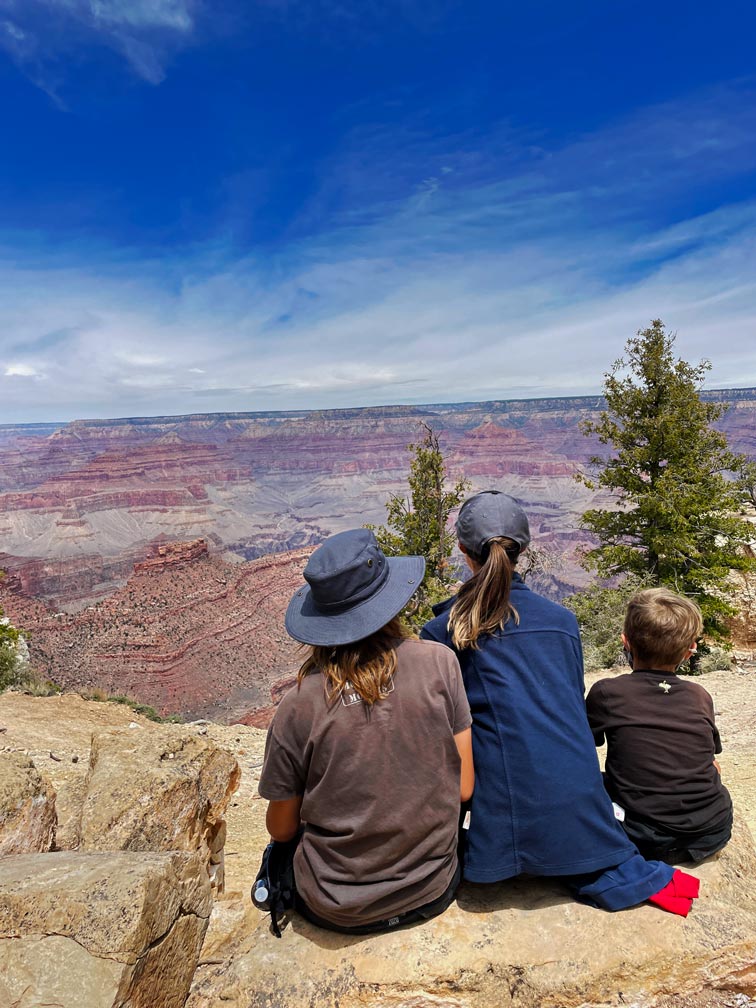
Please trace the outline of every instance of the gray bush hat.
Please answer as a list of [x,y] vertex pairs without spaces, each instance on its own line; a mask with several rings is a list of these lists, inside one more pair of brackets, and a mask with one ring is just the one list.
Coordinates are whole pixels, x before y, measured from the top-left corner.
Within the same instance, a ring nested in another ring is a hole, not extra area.
[[425,569],[424,557],[386,557],[378,545],[373,532],[367,529],[355,529],[336,534],[327,539],[311,556],[304,571],[305,584],[292,598],[285,617],[285,629],[295,640],[312,645],[331,646],[350,643],[365,638],[381,628],[400,612],[421,584]]
[[462,505],[455,526],[458,539],[464,549],[476,556],[481,556],[485,546],[490,540],[499,537],[508,537],[518,544],[520,550],[525,549],[530,541],[529,523],[526,515],[520,504],[512,497],[497,490],[488,490],[471,497]]

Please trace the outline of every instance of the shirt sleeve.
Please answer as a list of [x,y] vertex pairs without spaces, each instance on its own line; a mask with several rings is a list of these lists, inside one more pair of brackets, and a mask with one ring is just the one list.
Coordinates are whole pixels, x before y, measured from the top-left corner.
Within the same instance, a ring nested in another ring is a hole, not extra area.
[[268,730],[265,748],[264,760],[258,787],[259,794],[265,799],[277,801],[290,799],[302,795],[305,788],[304,776],[299,756],[277,736],[275,720]]
[[605,715],[604,706],[600,696],[600,693],[603,681],[599,681],[592,686],[586,698],[586,711],[590,727],[593,734],[595,744],[597,747],[603,745],[605,738]]

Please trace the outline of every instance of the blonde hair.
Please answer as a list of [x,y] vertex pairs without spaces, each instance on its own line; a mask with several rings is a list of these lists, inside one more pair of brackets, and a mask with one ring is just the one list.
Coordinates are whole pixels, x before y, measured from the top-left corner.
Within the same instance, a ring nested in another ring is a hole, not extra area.
[[509,599],[514,569],[520,547],[509,537],[497,537],[486,544],[483,555],[479,558],[468,551],[470,558],[481,565],[479,570],[462,586],[450,611],[448,625],[454,647],[460,650],[467,648],[478,649],[478,637],[503,628],[510,617],[519,624],[519,615]]
[[329,703],[339,698],[348,683],[370,707],[385,696],[397,664],[395,644],[412,636],[399,617],[395,616],[390,622],[367,638],[347,644],[334,646],[312,646],[309,653],[299,670],[297,679],[300,684],[307,675],[321,671],[326,680],[326,692]]
[[680,664],[694,641],[702,635],[703,623],[700,609],[693,601],[664,587],[646,589],[636,594],[629,602],[626,610],[623,631],[633,652],[635,667]]

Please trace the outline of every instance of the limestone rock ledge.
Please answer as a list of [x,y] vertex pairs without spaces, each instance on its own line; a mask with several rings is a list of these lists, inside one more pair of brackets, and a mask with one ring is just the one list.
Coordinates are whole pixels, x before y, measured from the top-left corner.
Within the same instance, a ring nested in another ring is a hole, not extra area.
[[456,903],[442,916],[420,926],[377,936],[346,936],[319,930],[294,914],[279,941],[269,931],[266,918],[240,906],[235,933],[242,936],[205,951],[186,1008],[500,1008],[569,1008],[684,1004],[680,994],[705,989],[756,993],[756,905],[753,900],[756,854],[747,826],[738,822],[732,842],[720,855],[690,871],[702,879],[702,894],[686,920],[646,905],[613,914],[576,904],[557,883],[546,880],[517,880],[492,886],[463,885]]
[[223,889],[223,847],[226,833],[224,815],[231,796],[238,787],[240,768],[232,755],[201,738],[188,734],[185,728],[164,726],[147,730],[138,727],[96,733],[93,738],[76,839],[80,851],[132,850],[137,851],[198,850],[210,876],[219,892]]
[[0,756],[0,858],[15,854],[31,853],[49,851],[55,842],[56,830],[56,819],[55,792],[49,782],[39,773],[31,759],[22,753],[3,752]]
[[211,909],[211,888],[197,853],[125,853],[83,854],[67,852],[7,857],[0,862],[0,1004],[17,1008],[37,1008],[41,1005],[90,1008],[180,1008],[184,1005]]

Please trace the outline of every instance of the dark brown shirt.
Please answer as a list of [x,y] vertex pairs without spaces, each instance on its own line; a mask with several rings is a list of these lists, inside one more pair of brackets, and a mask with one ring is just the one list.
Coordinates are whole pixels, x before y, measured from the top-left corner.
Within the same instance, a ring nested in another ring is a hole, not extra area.
[[471,717],[456,656],[441,644],[408,639],[397,646],[397,666],[390,693],[370,708],[351,690],[335,703],[327,703],[322,674],[312,674],[282,699],[269,730],[259,792],[267,800],[283,800],[303,795],[301,817],[306,829],[294,859],[298,890],[307,905],[319,916],[337,925],[352,926],[383,920],[420,906],[440,896],[449,887],[455,871],[461,761],[453,737],[471,725]]
[[713,762],[715,754],[722,750],[710,694],[699,684],[672,674],[648,670],[636,670],[631,673],[598,681],[590,690],[586,702],[589,721],[597,746],[607,740],[606,783],[610,796],[630,814],[665,825],[678,832],[694,834],[714,827],[728,816],[731,808],[730,797]]

